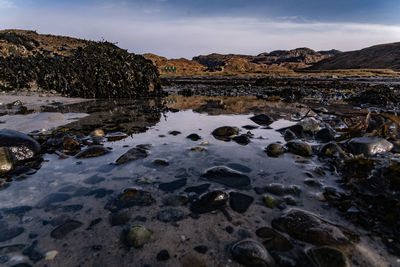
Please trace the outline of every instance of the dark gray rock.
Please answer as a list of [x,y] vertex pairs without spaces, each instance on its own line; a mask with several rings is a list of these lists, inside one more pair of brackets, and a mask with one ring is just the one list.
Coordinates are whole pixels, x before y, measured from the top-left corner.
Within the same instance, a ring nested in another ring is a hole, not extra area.
[[159,189],[166,192],[172,192],[180,188],[185,186],[187,182],[187,180],[186,178],[182,178],[171,182],[166,183],[162,183],[159,185]]
[[83,225],[81,222],[73,220],[67,220],[66,222],[61,225],[57,227],[51,232],[50,236],[55,239],[61,239],[65,237],[66,235],[75,230]]
[[197,141],[201,139],[201,138],[198,134],[194,134],[194,133],[189,135],[185,138],[187,138],[193,141]]
[[341,250],[332,247],[326,246],[322,246],[318,247],[314,247],[310,249],[307,251],[307,255],[313,260],[317,267],[347,267],[351,266],[347,258]]
[[229,198],[228,194],[222,191],[213,191],[208,193],[201,196],[197,201],[193,202],[190,209],[194,213],[200,214],[209,212],[225,207],[227,202],[228,202]]
[[250,118],[252,121],[259,125],[266,126],[270,125],[273,121],[274,123],[274,119],[269,116],[265,114],[259,114]]
[[126,153],[121,156],[116,160],[116,164],[119,165],[132,161],[145,158],[148,156],[148,151],[147,153],[146,149],[135,147],[137,148],[132,148],[127,151]]
[[263,227],[256,230],[256,235],[261,238],[262,238],[267,240],[263,242],[263,244],[267,250],[275,250],[284,252],[287,251],[291,250],[293,247],[292,243],[283,235],[273,229],[269,227]]
[[167,261],[170,257],[169,253],[168,251],[164,249],[165,250],[162,250],[158,253],[156,257],[157,261]]
[[94,146],[90,146],[84,150],[75,155],[76,158],[88,158],[101,156],[106,154],[110,153],[110,150],[100,145],[92,145]]
[[251,183],[250,178],[246,175],[242,174],[242,173],[231,169],[224,166],[217,166],[219,167],[214,167],[207,170],[202,176],[202,177],[207,179],[210,181],[218,183],[234,188],[239,188],[239,189],[248,187]]
[[30,246],[23,250],[22,254],[28,256],[30,260],[31,260],[36,263],[38,261],[42,260],[44,257],[44,255],[38,251],[37,252],[36,247],[38,243],[38,242],[36,239]]
[[105,209],[107,209],[113,212],[115,212],[125,208],[129,208],[135,206],[149,206],[155,203],[154,199],[150,193],[146,191],[136,189],[132,188],[134,189],[125,189],[123,193],[119,194],[117,197],[106,204]]
[[117,213],[113,213],[111,216],[111,225],[114,226],[123,225],[127,223],[130,220],[131,216],[129,213],[125,212],[119,212]]
[[37,206],[38,208],[42,208],[50,206],[52,204],[59,202],[63,202],[71,198],[71,195],[64,193],[53,193],[48,195],[40,201],[38,202]]
[[362,154],[370,156],[381,153],[384,153],[389,151],[393,148],[393,144],[388,141],[385,139],[377,137],[360,137],[358,138],[354,138],[350,140],[348,144],[353,154]]
[[264,246],[256,241],[249,239],[244,240],[240,241],[235,244],[231,247],[231,252],[234,260],[247,267],[271,267],[275,266],[275,262],[269,253],[264,247]]
[[253,203],[254,199],[252,196],[251,196],[236,192],[231,192],[229,195],[230,205],[233,210],[239,213],[245,213],[252,203]]
[[201,184],[201,185],[189,187],[187,187],[184,191],[189,193],[193,192],[197,194],[201,194],[207,191],[211,185],[212,184]]
[[326,143],[327,143],[334,140],[334,134],[332,130],[328,128],[324,128],[320,130],[315,134],[315,139],[321,142]]
[[232,140],[241,145],[248,145],[250,143],[250,139],[249,135],[245,134],[241,134],[243,135],[236,136],[232,138]]
[[7,147],[12,152],[15,157],[19,161],[32,158],[40,151],[40,146],[38,142],[29,136],[19,132],[13,130],[5,129],[0,129],[0,147]]
[[10,240],[18,236],[24,232],[24,228],[15,226],[9,228],[7,228],[0,230],[0,242],[2,242]]

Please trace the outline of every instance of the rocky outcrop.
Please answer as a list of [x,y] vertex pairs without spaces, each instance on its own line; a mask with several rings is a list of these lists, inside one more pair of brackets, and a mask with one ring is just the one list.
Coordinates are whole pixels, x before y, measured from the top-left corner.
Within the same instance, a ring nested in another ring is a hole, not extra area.
[[54,90],[64,95],[77,97],[92,98],[132,98],[146,96],[156,96],[162,94],[161,85],[157,68],[142,56],[130,53],[109,42],[100,42],[86,41],[72,38],[44,35],[40,35],[34,32],[10,30],[0,31],[0,89],[5,91],[14,90],[42,90],[47,91]]

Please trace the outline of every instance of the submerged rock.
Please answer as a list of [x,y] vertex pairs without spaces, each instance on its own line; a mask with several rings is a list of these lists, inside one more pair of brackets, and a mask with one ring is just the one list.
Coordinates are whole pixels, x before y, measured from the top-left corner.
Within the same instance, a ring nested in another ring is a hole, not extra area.
[[285,150],[283,146],[279,144],[275,143],[271,144],[270,144],[265,148],[265,152],[266,152],[268,156],[273,157],[277,157],[285,153]]
[[270,195],[264,195],[263,197],[263,201],[265,205],[269,208],[273,209],[277,207],[282,201]]
[[270,183],[264,188],[266,192],[272,193],[272,194],[281,196],[286,195],[299,195],[301,191],[299,187],[295,185],[290,185],[286,186],[282,184],[278,183]]
[[144,226],[139,225],[137,226],[133,226],[128,232],[126,236],[126,241],[128,245],[133,247],[136,248],[140,248],[144,246],[150,239],[154,232],[150,230],[145,228]]
[[159,189],[166,192],[172,192],[186,185],[187,181],[187,179],[186,178],[182,178],[171,182],[166,183],[162,183],[159,185]]
[[[316,245],[345,245],[350,243],[349,239],[340,228],[323,220],[323,219],[304,211],[296,209],[292,209],[280,217],[272,221],[272,226],[278,230],[287,233],[292,237]],[[347,232],[351,232],[347,230]]]
[[0,129],[0,147],[7,147],[14,155],[16,159],[20,161],[32,158],[40,151],[40,146],[38,142],[29,136],[19,132],[13,130],[5,129]]
[[185,213],[182,211],[178,209],[169,208],[158,212],[156,217],[157,217],[158,220],[162,222],[174,222],[182,220],[185,218]]
[[15,226],[9,228],[7,228],[0,230],[0,242],[9,241],[7,240],[13,239],[13,238],[18,236],[24,232],[24,228]]
[[96,157],[104,155],[110,153],[110,150],[100,145],[92,145],[94,146],[90,146],[86,149],[78,153],[75,157],[78,158],[85,158]]
[[249,186],[251,182],[249,177],[247,175],[243,174],[240,172],[236,171],[224,166],[220,166],[218,167],[214,167],[212,168],[207,170],[205,174],[201,176],[213,182],[219,183],[233,188],[244,188]]
[[139,159],[145,158],[148,156],[148,152],[145,149],[137,147],[129,150],[124,154],[121,156],[116,160],[116,164],[119,165],[132,161]]
[[230,199],[229,198],[228,194],[222,191],[216,190],[218,191],[213,191],[205,194],[201,196],[198,200],[192,203],[191,208],[190,208],[193,213],[198,213],[198,214],[210,212],[224,207],[228,201]]
[[245,194],[240,193],[236,192],[232,192],[229,194],[230,204],[231,208],[235,211],[239,213],[245,213],[252,203],[253,203],[254,199],[254,198]]
[[256,241],[249,239],[245,239],[234,244],[230,249],[234,260],[245,266],[250,267],[271,267],[275,266],[275,262],[269,253],[264,247],[264,246]]
[[265,114],[258,114],[260,115],[256,115],[250,118],[252,121],[259,125],[266,126],[270,125],[273,121],[274,123],[274,119],[269,116]]
[[14,168],[15,160],[14,156],[10,150],[8,148],[4,147],[0,147],[0,175],[6,173],[10,171]]
[[293,247],[292,243],[283,235],[273,229],[269,227],[263,227],[256,230],[256,235],[261,238],[266,239],[263,243],[266,249],[271,250],[284,251],[288,251],[292,249]]
[[158,253],[156,257],[157,261],[165,261],[169,259],[170,257],[169,253],[168,251],[164,249],[165,250],[162,250]]
[[353,138],[348,144],[351,149],[352,153],[357,155],[359,154],[363,154],[371,156],[376,154],[383,153],[390,151],[393,147],[393,144],[388,141],[385,139],[377,137],[360,137],[358,138]]
[[203,184],[196,186],[189,187],[184,190],[184,191],[189,193],[193,192],[197,194],[201,194],[207,191],[211,185],[211,184],[206,183],[208,184]]
[[341,250],[332,247],[326,246],[322,246],[320,247],[314,247],[310,249],[307,251],[307,255],[312,259],[317,266],[318,267],[348,267],[350,266],[349,262],[347,258]]
[[67,221],[53,230],[50,235],[51,237],[56,239],[60,239],[64,238],[67,234],[82,226],[83,225],[81,222],[73,220],[67,220]]
[[238,135],[239,131],[239,128],[235,127],[228,126],[224,126],[216,129],[212,132],[212,134],[216,139],[224,141],[229,141],[233,138]]
[[296,154],[302,156],[311,156],[313,155],[312,148],[310,145],[304,142],[298,141],[289,141],[286,145],[291,153]]
[[155,203],[154,199],[149,192],[141,190],[135,189],[125,189],[124,192],[119,195],[108,203],[106,204],[105,209],[107,209],[113,212],[115,212],[125,208],[129,208],[135,206],[149,206]]
[[194,133],[189,135],[185,138],[187,138],[193,141],[197,141],[201,139],[201,138],[198,134],[194,134]]

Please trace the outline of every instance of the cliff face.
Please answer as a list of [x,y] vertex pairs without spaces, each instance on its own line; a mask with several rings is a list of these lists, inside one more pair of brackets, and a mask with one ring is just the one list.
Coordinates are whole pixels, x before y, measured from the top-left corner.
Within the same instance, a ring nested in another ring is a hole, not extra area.
[[355,51],[340,53],[330,58],[328,58],[317,63],[310,67],[309,69],[314,70],[323,70],[346,69],[385,69],[400,70],[400,42],[394,43],[378,45]]
[[5,30],[0,32],[0,90],[54,90],[64,95],[89,98],[130,98],[161,95],[162,93],[158,70],[150,61],[139,55],[132,54],[108,42],[95,42],[66,37],[39,34],[31,31]]

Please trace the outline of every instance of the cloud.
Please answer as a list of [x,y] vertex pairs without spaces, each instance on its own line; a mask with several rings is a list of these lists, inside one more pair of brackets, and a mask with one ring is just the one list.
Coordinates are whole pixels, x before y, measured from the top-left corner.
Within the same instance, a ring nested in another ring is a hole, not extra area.
[[14,2],[6,0],[0,0],[0,10],[3,9],[17,8],[16,7],[16,6]]
[[239,17],[179,18],[162,17],[161,15],[145,14],[140,10],[135,13],[111,12],[104,13],[96,12],[89,13],[85,10],[57,13],[41,10],[34,13],[15,15],[10,19],[0,15],[0,25],[7,28],[17,28],[34,29],[41,33],[65,35],[94,40],[99,40],[103,38],[112,42],[118,42],[119,46],[135,53],[153,53],[171,58],[182,57],[190,58],[200,54],[206,54],[214,52],[223,53],[257,54],[279,49],[291,49],[299,47],[307,47],[317,50],[337,49],[345,51],[354,50],[381,43],[400,41],[400,25],[390,25],[338,22],[333,23],[311,22],[299,22],[297,18],[282,18],[275,20]]

